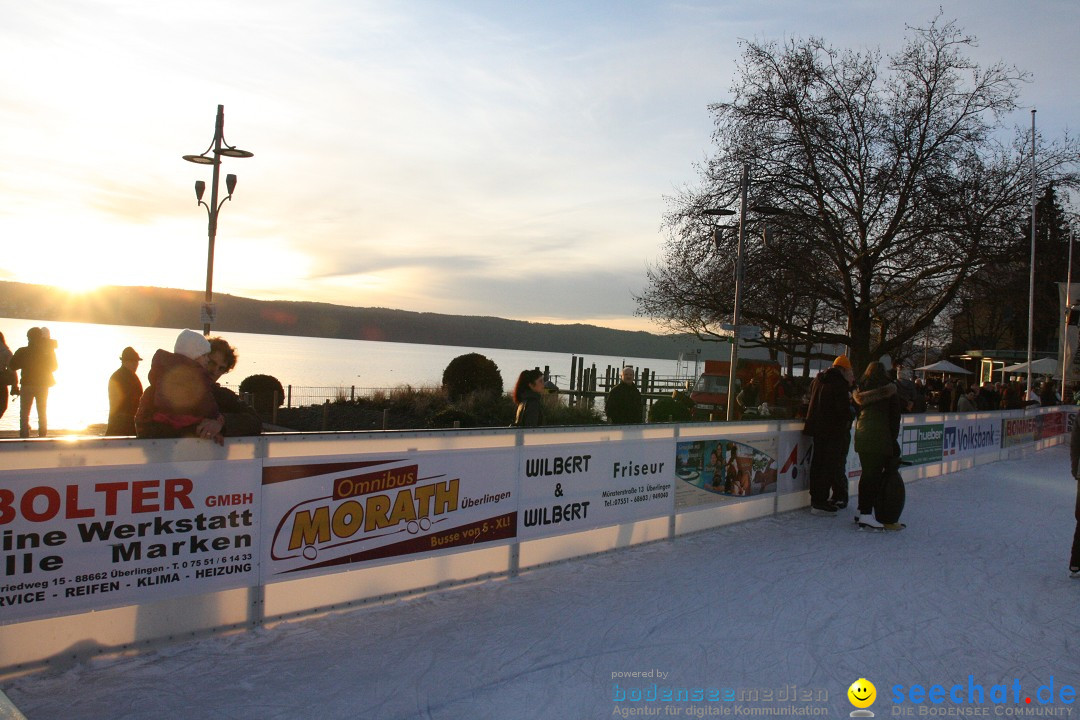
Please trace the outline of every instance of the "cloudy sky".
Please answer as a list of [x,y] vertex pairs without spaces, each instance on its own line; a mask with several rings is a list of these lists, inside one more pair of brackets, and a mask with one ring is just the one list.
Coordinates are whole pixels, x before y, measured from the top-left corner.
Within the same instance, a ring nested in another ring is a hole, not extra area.
[[222,172],[239,175],[235,197],[221,211],[213,289],[245,296],[653,329],[633,312],[647,264],[659,258],[665,197],[696,180],[695,166],[710,150],[709,103],[728,98],[741,39],[779,39],[817,35],[840,47],[897,49],[906,25],[924,25],[942,9],[981,41],[973,55],[982,63],[1004,60],[1032,73],[1012,123],[1028,127],[1035,106],[1041,133],[1059,135],[1080,117],[1075,82],[1080,5],[1076,0],[757,0],[550,0],[529,3],[506,0],[153,0],[0,0],[0,279],[85,288],[103,284],[205,287],[207,214],[194,202],[194,180],[210,181],[210,169],[181,160],[210,146],[217,104],[224,104],[226,142],[255,153],[251,159],[225,159]]

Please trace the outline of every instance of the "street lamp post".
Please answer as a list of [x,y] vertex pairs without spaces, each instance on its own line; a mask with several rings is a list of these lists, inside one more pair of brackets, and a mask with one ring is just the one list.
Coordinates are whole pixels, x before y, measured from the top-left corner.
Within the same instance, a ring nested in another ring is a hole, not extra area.
[[1072,360],[1072,349],[1068,331],[1072,304],[1071,290],[1073,251],[1073,223],[1070,219],[1068,230],[1068,240],[1069,244],[1064,321],[1064,325],[1062,329],[1062,367],[1061,390],[1061,402],[1067,402],[1066,396],[1068,368]]
[[203,334],[209,336],[212,317],[212,291],[213,267],[218,215],[225,201],[230,200],[236,185],[236,174],[227,174],[226,179],[227,197],[219,202],[219,177],[222,156],[241,158],[253,157],[253,153],[239,149],[226,143],[224,137],[224,106],[218,104],[214,137],[210,146],[203,153],[196,155],[184,155],[183,159],[193,163],[213,166],[210,204],[202,200],[205,189],[205,182],[201,180],[195,182],[195,190],[198,204],[206,208],[208,215],[208,248],[205,299],[203,309]]
[[[734,391],[739,350],[739,341],[745,332],[741,324],[741,299],[745,249],[745,226],[747,218],[747,200],[750,183],[749,165],[744,163],[742,167],[740,186],[740,202],[735,281],[735,293],[733,309],[733,335],[731,344],[726,413],[725,419],[730,421],[733,417],[735,397]],[[763,205],[754,205],[748,209],[764,215],[787,215],[787,212],[779,208]],[[727,209],[706,209],[703,214],[715,216],[726,216],[735,215],[734,211]],[[719,243],[714,230],[714,241],[719,248]]]

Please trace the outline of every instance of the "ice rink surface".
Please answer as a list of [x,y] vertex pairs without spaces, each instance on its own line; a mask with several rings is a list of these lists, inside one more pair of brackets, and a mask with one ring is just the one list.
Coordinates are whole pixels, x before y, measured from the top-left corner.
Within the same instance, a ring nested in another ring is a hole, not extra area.
[[[1080,581],[1067,577],[1076,483],[1069,475],[1066,444],[1025,457],[909,484],[903,533],[856,531],[851,508],[830,519],[796,511],[438,593],[264,628],[255,632],[191,641],[133,657],[99,659],[9,680],[0,685],[29,720],[211,719],[308,720],[422,718],[457,720],[534,718],[850,716],[849,685],[864,677],[877,687],[876,718],[955,713],[986,717],[1045,716],[1080,718],[1080,704],[1061,703],[1063,686],[1080,687]],[[915,685],[929,691],[935,684],[956,695],[939,703],[909,700]],[[1042,705],[1052,682],[1055,702]]]

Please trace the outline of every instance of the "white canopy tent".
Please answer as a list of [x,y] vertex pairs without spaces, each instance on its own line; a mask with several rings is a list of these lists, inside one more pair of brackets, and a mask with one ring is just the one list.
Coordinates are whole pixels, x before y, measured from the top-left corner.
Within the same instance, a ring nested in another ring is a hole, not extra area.
[[[1061,366],[1060,362],[1052,358],[1042,358],[1031,362],[1031,371],[1034,374],[1049,375],[1060,377],[1061,373]],[[1025,362],[1003,368],[1003,371],[1009,373],[1019,373],[1026,374],[1028,371],[1028,363]]]
[[917,371],[921,371],[934,373],[953,374],[960,374],[967,375],[972,374],[972,372],[950,362],[946,360],[940,360],[929,365],[916,368]]

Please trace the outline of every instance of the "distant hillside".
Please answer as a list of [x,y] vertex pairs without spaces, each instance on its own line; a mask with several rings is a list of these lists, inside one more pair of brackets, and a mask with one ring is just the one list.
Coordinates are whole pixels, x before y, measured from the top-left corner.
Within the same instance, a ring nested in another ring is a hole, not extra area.
[[[725,347],[686,337],[666,337],[643,332],[622,331],[589,325],[556,325],[483,317],[447,315],[378,308],[359,308],[312,302],[262,301],[224,294],[214,294],[218,317],[213,329],[220,331],[510,349],[651,358],[675,358],[678,354],[700,346],[711,357]],[[0,281],[0,317],[156,327],[199,328],[202,292],[146,287],[107,287],[86,296],[75,296],[54,287]]]

